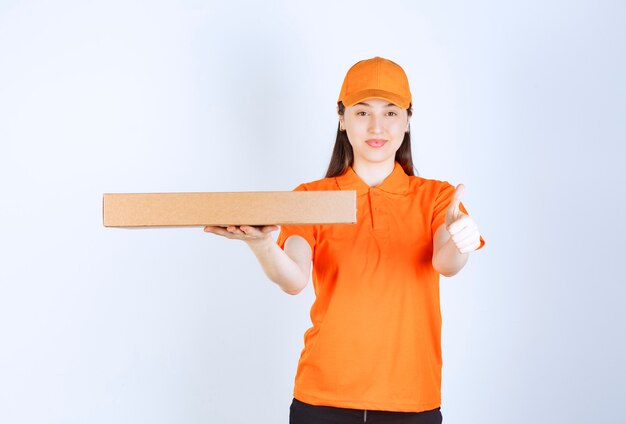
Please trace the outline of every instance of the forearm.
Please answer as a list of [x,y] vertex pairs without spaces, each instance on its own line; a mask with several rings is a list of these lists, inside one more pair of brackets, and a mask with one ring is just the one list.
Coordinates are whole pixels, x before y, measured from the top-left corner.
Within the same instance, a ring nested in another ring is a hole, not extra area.
[[469,257],[469,253],[460,253],[456,246],[451,238],[447,238],[449,239],[443,244],[439,250],[433,253],[432,265],[435,270],[446,277],[450,277],[456,274],[464,267],[467,262]]
[[305,273],[300,265],[280,248],[272,238],[268,237],[267,239],[259,240],[247,243],[258,260],[265,274],[285,292],[291,294],[297,294],[305,287],[308,281],[309,277],[308,273]]

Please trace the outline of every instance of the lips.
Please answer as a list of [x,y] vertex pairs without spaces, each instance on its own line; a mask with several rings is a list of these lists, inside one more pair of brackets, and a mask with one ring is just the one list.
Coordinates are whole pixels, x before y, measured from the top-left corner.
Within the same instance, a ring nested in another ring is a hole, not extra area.
[[386,142],[386,140],[382,139],[370,139],[366,140],[366,142],[367,145],[373,148],[379,148],[383,146]]

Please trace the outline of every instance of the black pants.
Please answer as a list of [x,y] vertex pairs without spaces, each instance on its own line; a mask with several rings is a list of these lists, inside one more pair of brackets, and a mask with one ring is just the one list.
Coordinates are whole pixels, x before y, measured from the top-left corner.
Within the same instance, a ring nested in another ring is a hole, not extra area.
[[442,416],[439,408],[433,410],[415,413],[407,412],[377,411],[367,411],[355,409],[340,408],[324,406],[315,406],[301,402],[294,398],[290,408],[290,424],[359,424],[363,423],[380,424],[388,423],[401,424],[442,424]]

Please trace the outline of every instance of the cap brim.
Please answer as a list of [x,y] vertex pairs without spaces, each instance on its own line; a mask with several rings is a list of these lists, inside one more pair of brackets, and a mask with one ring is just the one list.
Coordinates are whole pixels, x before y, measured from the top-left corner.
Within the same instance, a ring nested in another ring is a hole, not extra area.
[[376,98],[386,100],[404,109],[408,109],[411,104],[411,99],[387,91],[375,89],[369,89],[354,93],[339,100],[343,102],[344,106],[349,107],[360,102],[367,99]]

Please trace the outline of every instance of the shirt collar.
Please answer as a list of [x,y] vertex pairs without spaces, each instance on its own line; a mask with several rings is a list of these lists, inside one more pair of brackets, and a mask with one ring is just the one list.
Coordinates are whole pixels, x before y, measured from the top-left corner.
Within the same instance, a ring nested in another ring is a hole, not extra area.
[[[405,194],[408,192],[409,184],[409,178],[397,161],[391,174],[381,183],[374,188],[382,191],[395,194]],[[337,184],[341,190],[356,190],[358,195],[366,193],[372,188],[366,184],[354,171],[352,167],[348,167],[345,173],[340,176],[336,177]]]

